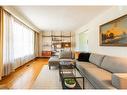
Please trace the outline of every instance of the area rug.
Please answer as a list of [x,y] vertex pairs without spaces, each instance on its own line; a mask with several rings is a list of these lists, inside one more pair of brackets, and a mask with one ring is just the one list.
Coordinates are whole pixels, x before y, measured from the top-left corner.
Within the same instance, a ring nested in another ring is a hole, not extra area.
[[40,73],[34,83],[32,87],[32,89],[48,89],[46,90],[51,89],[62,89],[61,84],[59,77],[59,73],[58,68],[53,68],[50,70],[49,71],[48,65],[44,65]]

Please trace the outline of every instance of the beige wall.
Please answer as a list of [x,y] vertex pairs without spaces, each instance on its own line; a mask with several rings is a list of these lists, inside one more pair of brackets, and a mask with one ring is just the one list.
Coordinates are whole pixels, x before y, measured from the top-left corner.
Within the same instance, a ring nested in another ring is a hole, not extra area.
[[72,41],[71,47],[72,45],[72,51],[75,51],[76,43],[75,36],[75,32],[71,32],[72,37],[71,41]]
[[98,53],[103,54],[114,56],[118,56],[119,58],[119,56],[123,57],[127,57],[127,47],[120,47],[104,46],[99,46],[99,26],[103,24],[119,17],[123,15],[127,14],[127,8],[126,6],[122,7],[115,6],[111,8],[104,12],[93,20],[86,25],[85,25],[76,31],[75,30],[76,36],[76,48],[78,49],[79,44],[78,37],[79,33],[88,29],[88,42],[89,52],[94,52]]

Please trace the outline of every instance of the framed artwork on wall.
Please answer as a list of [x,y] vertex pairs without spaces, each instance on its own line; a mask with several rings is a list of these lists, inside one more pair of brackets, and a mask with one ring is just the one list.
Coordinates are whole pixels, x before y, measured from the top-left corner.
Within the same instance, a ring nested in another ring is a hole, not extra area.
[[106,23],[102,25],[100,25],[100,34],[99,32],[100,40],[99,38],[100,42],[100,46],[127,46],[127,15],[125,15],[116,19]]

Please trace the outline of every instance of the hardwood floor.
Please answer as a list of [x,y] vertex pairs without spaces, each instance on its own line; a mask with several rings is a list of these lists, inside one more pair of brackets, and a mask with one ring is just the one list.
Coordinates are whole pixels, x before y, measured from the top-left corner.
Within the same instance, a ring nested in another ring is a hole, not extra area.
[[[36,79],[37,77],[44,65],[48,63],[48,59],[44,58],[46,59],[39,58],[35,60],[27,63],[21,67],[20,67],[15,70],[16,71],[12,73],[8,76],[4,77],[3,78],[0,82],[0,86],[2,86],[4,87],[2,88],[11,89],[29,89],[31,88],[33,83]],[[0,87],[1,89],[2,87]]]

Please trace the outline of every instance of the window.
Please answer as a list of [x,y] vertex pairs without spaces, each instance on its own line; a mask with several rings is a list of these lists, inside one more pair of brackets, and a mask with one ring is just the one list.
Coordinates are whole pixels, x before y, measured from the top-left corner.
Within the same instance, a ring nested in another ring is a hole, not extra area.
[[5,11],[4,12],[4,26],[3,39],[4,37],[3,42],[3,68],[4,66],[3,70],[3,74],[2,76],[10,74],[10,72],[11,72],[18,67],[33,59],[35,57],[34,46],[34,38],[35,32],[33,31],[25,25],[16,19],[10,14]]
[[14,47],[14,58],[18,58],[34,54],[34,32],[30,29],[21,23],[15,20],[14,19],[13,30],[14,28],[13,33]]

